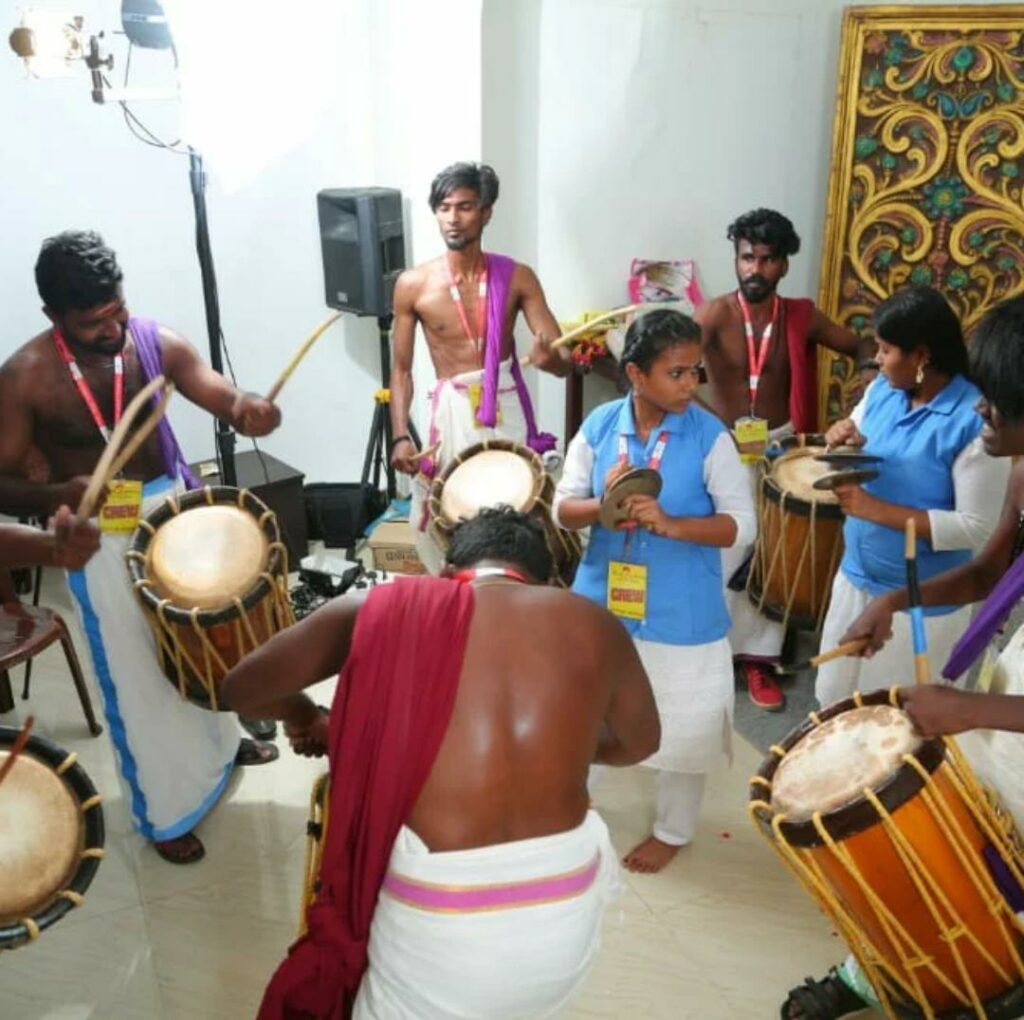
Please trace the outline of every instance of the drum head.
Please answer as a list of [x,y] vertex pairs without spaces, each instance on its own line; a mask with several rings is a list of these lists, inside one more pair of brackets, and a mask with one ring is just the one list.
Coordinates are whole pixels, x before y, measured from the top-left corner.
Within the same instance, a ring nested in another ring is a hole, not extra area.
[[214,609],[246,595],[266,569],[269,543],[256,518],[236,506],[220,504],[198,506],[175,515],[159,527],[151,543],[147,559],[152,587],[163,597],[184,609]]
[[775,460],[771,467],[770,477],[778,489],[792,497],[808,503],[816,502],[838,504],[838,498],[830,491],[823,492],[816,489],[815,482],[832,471],[830,466],[817,460],[816,455],[826,452],[820,447],[806,447],[792,450]]
[[861,799],[864,788],[877,789],[902,765],[902,755],[915,753],[924,741],[915,732],[909,716],[901,710],[887,704],[852,709],[835,716],[812,730],[786,754],[775,773],[772,785],[771,807],[793,823],[807,821],[818,811],[825,815]]
[[453,523],[474,518],[483,508],[506,505],[525,513],[531,509],[540,488],[541,478],[534,462],[511,450],[501,449],[483,449],[456,466],[445,481],[440,494],[440,506],[443,517]]
[[[82,829],[78,803],[69,788],[50,766],[35,758],[28,750],[20,754],[0,788],[0,925],[12,923],[36,913],[50,901],[57,892],[67,887],[77,866],[82,842]],[[7,760],[9,749],[0,750],[0,766]]]
[[600,508],[599,522],[608,529],[615,529],[619,524],[628,519],[628,514],[621,504],[629,497],[635,495],[644,495],[656,497],[660,494],[662,487],[662,478],[659,472],[650,468],[635,468],[620,476],[603,497]]

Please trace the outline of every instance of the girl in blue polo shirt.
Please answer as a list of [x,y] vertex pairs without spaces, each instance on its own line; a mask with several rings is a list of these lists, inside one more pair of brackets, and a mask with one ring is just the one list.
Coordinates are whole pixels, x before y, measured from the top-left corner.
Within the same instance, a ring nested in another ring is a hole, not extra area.
[[[929,287],[913,286],[899,291],[876,308],[874,319],[880,372],[848,419],[835,423],[826,435],[830,445],[854,445],[882,457],[877,480],[836,490],[847,517],[844,527],[845,552],[835,582],[820,641],[823,649],[834,647],[873,597],[905,585],[904,530],[908,516],[916,520],[918,570],[921,581],[966,562],[985,544],[998,519],[1009,470],[1007,462],[987,456],[979,438],[983,423],[974,408],[981,395],[967,377],[967,352],[959,322],[943,296]],[[893,617],[893,640],[871,658],[843,658],[819,667],[815,692],[822,706],[850,696],[858,689],[864,692],[908,682],[912,675],[912,642],[908,615],[902,612]],[[970,619],[970,607],[926,607],[929,654],[935,676]]]
[[[630,871],[659,871],[694,834],[707,772],[730,756],[734,685],[731,653],[726,635],[730,625],[722,589],[720,549],[752,542],[757,524],[748,481],[729,432],[719,420],[694,402],[701,363],[701,331],[693,320],[677,311],[655,310],[636,319],[628,329],[621,361],[632,390],[627,396],[594,409],[571,442],[553,507],[557,521],[568,529],[590,528],[590,539],[572,589],[615,612],[633,637],[654,690],[662,725],[661,749],[644,764],[656,769],[656,821],[652,834],[625,857]],[[623,530],[610,530],[597,523],[601,500],[607,488],[626,470],[645,466],[659,469],[663,485],[658,498],[636,495],[624,502],[631,519]]]

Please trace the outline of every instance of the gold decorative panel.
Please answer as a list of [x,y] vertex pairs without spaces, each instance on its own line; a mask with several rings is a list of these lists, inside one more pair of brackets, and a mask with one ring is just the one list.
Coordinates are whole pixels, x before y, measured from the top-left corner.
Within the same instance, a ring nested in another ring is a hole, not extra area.
[[[945,293],[967,329],[992,303],[1024,291],[1024,200],[1024,5],[978,5],[946,6],[880,6],[847,8],[844,16],[819,302],[824,313],[859,333],[869,332],[872,309],[905,283],[931,284]],[[821,360],[821,417],[831,421],[848,410],[856,380],[847,360],[825,353]]]

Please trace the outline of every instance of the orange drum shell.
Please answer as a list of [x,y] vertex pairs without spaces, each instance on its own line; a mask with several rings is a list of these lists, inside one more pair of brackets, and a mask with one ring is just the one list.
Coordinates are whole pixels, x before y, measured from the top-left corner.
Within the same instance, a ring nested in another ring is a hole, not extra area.
[[[1005,919],[993,916],[973,883],[967,880],[958,857],[920,793],[892,812],[893,820],[920,859],[922,867],[936,881],[968,928],[982,943],[1007,974],[1017,973],[1008,944],[1020,939]],[[959,972],[952,951],[905,868],[888,833],[880,823],[840,841],[839,847],[850,854],[867,884],[928,956],[933,957],[942,972],[955,977]],[[896,969],[908,991],[914,987],[911,975],[899,965],[900,956],[887,935],[883,922],[847,869],[826,846],[798,850],[808,867],[819,867],[834,892],[863,931]],[[933,775],[934,790],[945,802],[969,841],[973,853],[980,858],[987,841],[949,777],[950,766],[946,762]],[[1011,987],[966,940],[960,939],[957,946],[983,1002],[993,998]],[[917,977],[926,1000],[939,1012],[959,1006],[959,1000],[928,970],[917,967]]]

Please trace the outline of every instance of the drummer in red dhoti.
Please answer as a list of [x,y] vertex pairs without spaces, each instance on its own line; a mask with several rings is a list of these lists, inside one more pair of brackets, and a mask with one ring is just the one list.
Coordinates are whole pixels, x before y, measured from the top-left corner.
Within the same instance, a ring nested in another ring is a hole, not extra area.
[[[521,312],[534,338],[529,358],[536,367],[557,375],[568,375],[571,365],[568,352],[549,346],[561,333],[533,269],[508,257],[482,251],[481,239],[498,196],[499,180],[490,166],[458,162],[442,171],[432,182],[429,200],[447,249],[444,255],[404,272],[397,281],[394,296],[393,365],[391,377],[392,464],[413,477],[411,519],[421,560],[432,573],[439,573],[444,557],[428,529],[426,498],[432,478],[459,452],[485,439],[499,437],[514,440],[542,454],[555,446],[554,436],[538,433],[531,400],[515,352],[513,330]],[[416,325],[421,325],[437,378],[428,395],[429,423],[426,449],[438,448],[428,457],[418,457],[409,426],[413,388],[412,371]]]
[[[698,309],[695,317],[702,327],[703,359],[707,377],[706,403],[732,431],[747,467],[756,502],[757,468],[767,442],[794,433],[815,432],[817,419],[817,345],[850,356],[857,356],[860,342],[855,334],[831,321],[808,299],[780,298],[776,290],[789,269],[788,258],[799,251],[800,241],[790,220],[776,211],[758,208],[741,216],[728,227],[727,238],[734,243],[738,289],[715,298]],[[743,674],[752,702],[765,710],[776,711],[784,708],[784,697],[773,676],[771,665],[779,661],[784,637],[783,626],[759,614],[749,600],[740,568],[749,560],[754,546],[746,544],[723,550],[723,577],[732,625],[729,635],[734,657]]]

